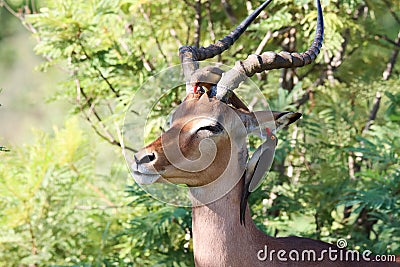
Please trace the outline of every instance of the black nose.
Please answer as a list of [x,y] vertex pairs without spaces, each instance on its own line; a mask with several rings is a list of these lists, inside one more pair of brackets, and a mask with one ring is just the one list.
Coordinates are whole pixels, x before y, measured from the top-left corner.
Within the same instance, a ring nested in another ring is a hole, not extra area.
[[[154,153],[148,154],[147,154],[141,157],[140,156],[139,154],[137,158],[137,155],[134,156],[135,160],[136,163],[138,164],[142,164],[149,163],[154,160],[155,160],[155,154]],[[138,158],[139,156],[139,160]]]

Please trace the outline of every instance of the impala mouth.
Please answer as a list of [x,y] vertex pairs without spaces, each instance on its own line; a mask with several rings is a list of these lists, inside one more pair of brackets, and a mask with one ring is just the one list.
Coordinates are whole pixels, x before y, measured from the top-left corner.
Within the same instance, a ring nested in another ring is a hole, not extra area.
[[153,174],[146,174],[136,171],[132,171],[134,179],[139,185],[147,185],[152,184],[162,179],[161,174],[157,173]]
[[135,162],[133,162],[130,167],[134,178],[136,182],[140,185],[152,184],[156,182],[161,178],[161,172],[157,172],[155,169],[149,168],[140,164],[139,165]]

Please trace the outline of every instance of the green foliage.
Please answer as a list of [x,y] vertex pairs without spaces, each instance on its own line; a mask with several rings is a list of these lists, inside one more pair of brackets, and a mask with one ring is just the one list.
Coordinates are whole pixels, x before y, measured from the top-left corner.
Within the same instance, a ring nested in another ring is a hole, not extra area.
[[[140,205],[142,212],[140,213],[129,222],[130,226],[125,233],[127,236],[132,237],[131,242],[126,246],[124,250],[126,254],[121,256],[135,258],[134,262],[140,266],[192,266],[194,265],[191,245],[189,241],[190,240],[191,218],[191,214],[188,209],[168,206],[147,199],[147,202],[142,202]],[[130,192],[134,194],[137,192]]]
[[[391,83],[381,83],[381,90],[389,97],[383,97],[384,104],[374,124],[366,134],[362,134],[360,130],[368,119],[369,107],[365,104],[367,98],[352,98],[351,88],[335,87],[335,92],[321,90],[317,98],[325,101],[317,101],[313,111],[316,116],[305,115],[298,127],[305,131],[297,137],[296,145],[285,143],[277,148],[275,165],[279,165],[279,159],[288,157],[294,173],[290,175],[276,171],[269,174],[267,183],[251,199],[255,206],[255,218],[261,223],[268,217],[267,230],[270,234],[286,235],[302,233],[307,236],[333,242],[340,238],[346,238],[352,247],[363,250],[368,249],[377,254],[400,253],[399,241],[400,237],[398,211],[400,207],[399,175],[400,163],[399,157],[400,145],[400,126],[393,115],[399,107],[396,100],[400,93],[394,93]],[[366,210],[368,215],[367,221],[376,221],[372,227],[372,232],[367,234],[365,227],[357,222]],[[360,169],[352,179],[349,173],[351,169],[348,155],[355,155],[355,159]],[[344,208],[352,206],[352,215],[348,218],[344,216]],[[336,95],[348,100],[354,104],[340,103],[335,99]],[[299,221],[303,223],[302,227],[292,227]],[[363,85],[364,90],[368,95],[369,85]],[[289,137],[285,134],[284,139]]]
[[0,167],[0,205],[1,209],[0,220],[0,266],[26,266],[30,264],[38,264],[42,266],[52,264],[79,264],[83,262],[100,264],[104,259],[104,254],[112,252],[114,243],[107,234],[122,226],[115,215],[117,210],[110,210],[101,209],[85,210],[84,207],[90,207],[103,204],[99,201],[97,192],[104,191],[103,184],[96,184],[94,173],[94,152],[90,150],[90,144],[75,120],[68,120],[65,129],[56,129],[53,136],[40,132],[35,132],[36,143],[19,148],[13,148],[12,151],[2,156],[2,163]]

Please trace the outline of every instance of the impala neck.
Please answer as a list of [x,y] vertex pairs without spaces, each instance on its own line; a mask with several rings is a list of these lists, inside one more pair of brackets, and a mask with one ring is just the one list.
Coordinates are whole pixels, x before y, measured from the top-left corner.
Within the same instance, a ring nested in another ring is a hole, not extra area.
[[243,185],[243,179],[235,185],[231,191],[217,201],[205,205],[192,208],[192,219],[193,237],[194,255],[196,266],[220,266],[224,263],[228,266],[245,266],[250,262],[250,258],[256,259],[258,250],[263,248],[256,245],[266,241],[258,239],[266,237],[255,225],[251,218],[250,212],[248,207],[246,208],[245,219],[245,226],[240,224],[240,202]]

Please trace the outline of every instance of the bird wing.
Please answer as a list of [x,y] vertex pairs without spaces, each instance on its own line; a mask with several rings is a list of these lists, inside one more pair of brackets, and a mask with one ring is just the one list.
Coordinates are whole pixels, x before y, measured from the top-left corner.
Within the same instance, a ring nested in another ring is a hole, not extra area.
[[265,173],[269,170],[271,166],[273,161],[275,148],[277,144],[277,138],[272,134],[270,138],[269,136],[266,141],[260,145],[249,160],[247,166],[246,174],[245,183],[249,185],[247,189],[250,193],[256,190],[260,184],[263,177]]
[[267,135],[267,140],[258,147],[249,160],[247,164],[244,183],[240,206],[240,223],[245,224],[244,214],[247,204],[247,200],[251,192],[257,189],[261,182],[264,175],[270,168],[272,164],[274,156],[275,149],[278,140],[274,134],[269,134],[271,135]]

